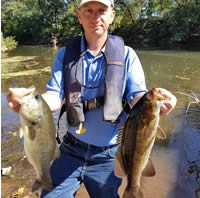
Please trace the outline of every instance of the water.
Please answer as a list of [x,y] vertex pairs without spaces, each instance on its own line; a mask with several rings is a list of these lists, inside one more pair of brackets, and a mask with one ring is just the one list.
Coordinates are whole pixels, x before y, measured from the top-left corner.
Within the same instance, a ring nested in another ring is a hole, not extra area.
[[[142,185],[144,186],[145,198],[150,198],[154,197],[159,198],[195,198],[199,196],[197,191],[200,187],[200,107],[196,104],[191,104],[186,116],[187,106],[193,99],[177,92],[183,92],[192,95],[191,90],[200,98],[200,52],[184,51],[169,51],[147,50],[138,50],[137,53],[140,59],[144,69],[146,78],[146,82],[148,89],[155,87],[163,87],[175,94],[178,100],[176,109],[167,116],[163,117],[160,122],[161,127],[167,132],[167,139],[163,141],[157,141],[153,149],[152,157],[157,173],[154,178],[143,178]],[[51,74],[47,72],[42,72],[45,67],[50,67],[57,50],[49,47],[36,46],[30,46],[26,47],[19,47],[6,57],[2,57],[2,93],[1,97],[2,123],[2,142],[6,141],[10,137],[8,131],[15,132],[19,125],[18,115],[7,108],[6,95],[9,87],[26,87],[35,85],[40,92],[44,92],[46,84]],[[9,77],[6,72],[13,73],[26,70],[37,70],[40,72],[35,75],[19,75],[16,77]],[[6,62],[4,60],[12,57],[18,57],[21,61],[12,59]],[[58,112],[54,114],[55,121],[57,120]],[[60,128],[65,131],[63,121]]]
[[[56,51],[54,48],[38,46],[37,47],[33,46],[23,46],[17,48],[14,52],[10,52],[7,56],[3,55],[1,64],[2,66],[1,70],[2,74],[1,86],[1,107],[2,113],[1,122],[2,138],[6,140],[6,135],[3,131],[14,131],[19,125],[19,119],[17,114],[12,112],[11,110],[7,108],[7,102],[6,97],[8,93],[8,87],[28,87],[32,85],[36,86],[41,93],[45,91],[45,87],[48,80],[50,76],[50,73],[40,73],[36,75],[25,75],[27,76],[22,75],[11,77],[6,77],[8,76],[7,72],[14,73],[24,71],[28,72],[32,70],[38,71],[47,67],[51,67]],[[17,58],[17,60],[12,58]]]

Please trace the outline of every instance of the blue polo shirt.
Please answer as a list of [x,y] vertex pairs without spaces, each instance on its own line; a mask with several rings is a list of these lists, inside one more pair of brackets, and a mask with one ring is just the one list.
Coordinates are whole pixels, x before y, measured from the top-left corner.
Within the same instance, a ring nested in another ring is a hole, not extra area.
[[[79,127],[69,127],[68,130],[70,133],[78,139],[86,143],[98,146],[107,146],[115,144],[119,126],[125,121],[126,117],[125,112],[122,116],[121,123],[116,124],[112,124],[109,122],[103,120],[103,108],[101,108],[85,113],[85,119],[84,128],[86,128],[86,132],[82,134],[76,134],[75,132]],[[83,59],[83,80],[82,84],[88,87],[99,87],[95,89],[89,89],[82,86],[82,91],[83,101],[104,95],[104,84],[100,85],[104,80],[104,72],[105,60],[102,52],[104,52],[105,48],[103,48],[98,56],[93,56],[89,49],[86,48],[84,40],[84,36],[82,36],[81,45],[82,51],[86,50]],[[123,98],[129,102],[133,99],[135,95],[141,92],[146,92],[146,89],[144,73],[140,62],[135,52],[131,47],[125,46],[125,79],[123,85],[123,92],[122,90]],[[64,88],[63,69],[63,65],[62,65],[65,52],[65,48],[61,48],[57,53],[54,60],[52,68],[52,74],[50,79],[46,87],[47,92],[52,92],[58,95],[62,99],[64,99]]]

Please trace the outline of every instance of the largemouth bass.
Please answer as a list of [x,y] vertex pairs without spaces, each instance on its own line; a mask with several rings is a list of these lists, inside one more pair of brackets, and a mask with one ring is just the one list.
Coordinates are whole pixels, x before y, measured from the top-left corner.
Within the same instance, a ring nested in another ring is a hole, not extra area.
[[[127,186],[123,194],[123,198],[144,198],[143,192],[140,185],[140,180],[142,175],[147,176],[155,176],[155,170],[153,165],[150,159],[150,155],[155,139],[157,131],[159,120],[160,111],[160,107],[166,100],[163,96],[159,94],[156,88],[154,88],[145,94],[136,104],[131,110],[126,120],[125,124],[122,125],[119,130],[118,142],[119,144],[118,150],[115,157],[114,170],[116,176],[121,177],[127,177]],[[161,129],[158,133],[162,133]],[[163,134],[158,134],[161,136]]]
[[24,150],[29,162],[34,168],[36,172],[37,177],[34,184],[33,183],[32,191],[38,190],[41,186],[42,187],[49,191],[52,189],[52,183],[50,175],[50,168],[51,164],[55,158],[59,157],[60,153],[56,141],[56,131],[52,114],[49,107],[42,97],[37,91],[35,87],[31,86],[33,87],[27,88],[10,88],[11,97],[17,101],[20,105],[20,113],[19,111],[20,119],[20,134],[24,136]]

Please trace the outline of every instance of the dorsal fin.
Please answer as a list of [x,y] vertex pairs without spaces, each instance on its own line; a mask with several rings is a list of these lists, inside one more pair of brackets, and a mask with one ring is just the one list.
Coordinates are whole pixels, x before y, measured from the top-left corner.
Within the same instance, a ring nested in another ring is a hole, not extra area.
[[156,172],[153,164],[150,158],[149,157],[147,164],[142,173],[143,176],[150,177],[155,176]]
[[117,144],[120,145],[121,145],[122,141],[123,132],[124,128],[124,124],[123,124],[121,125],[120,126],[118,130],[117,140]]
[[29,126],[28,129],[28,135],[31,141],[32,140],[33,141],[35,139],[36,133],[34,129],[32,128],[34,127]]
[[124,128],[124,124],[121,124],[119,127],[118,132],[121,133],[123,132]]

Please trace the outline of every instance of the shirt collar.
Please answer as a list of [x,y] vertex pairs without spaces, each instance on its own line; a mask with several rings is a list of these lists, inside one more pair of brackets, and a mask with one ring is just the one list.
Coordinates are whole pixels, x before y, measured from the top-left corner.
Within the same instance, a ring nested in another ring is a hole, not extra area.
[[[81,52],[86,51],[88,51],[90,54],[90,51],[87,47],[84,33],[81,38]],[[101,52],[103,52],[104,54],[105,50],[105,45],[101,50]]]
[[86,47],[85,35],[82,35],[81,40],[81,52],[88,50],[87,45]]

